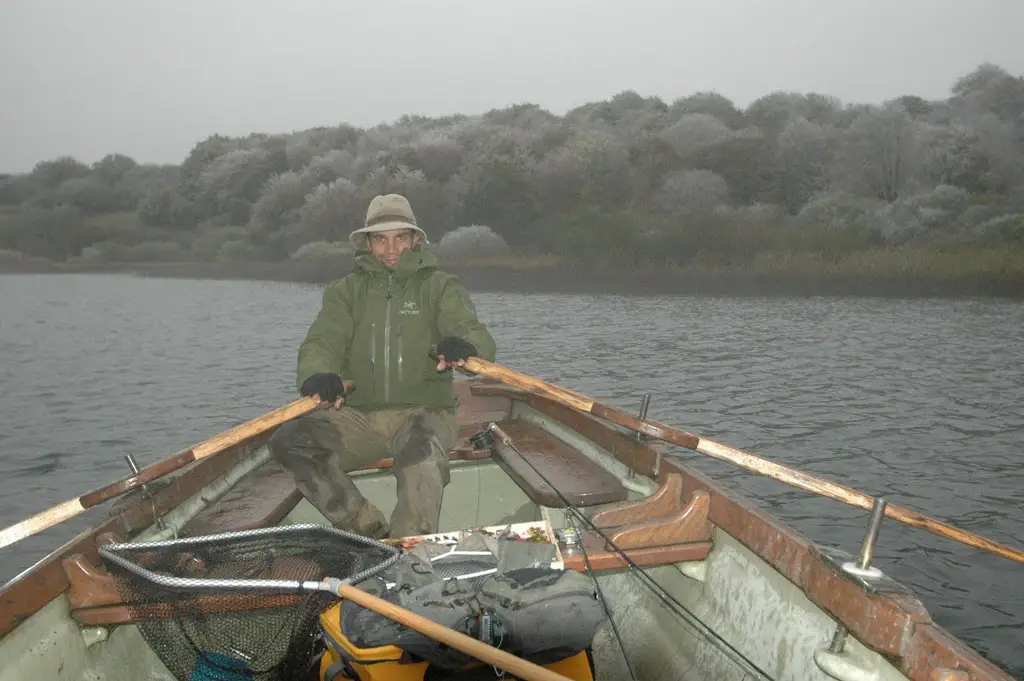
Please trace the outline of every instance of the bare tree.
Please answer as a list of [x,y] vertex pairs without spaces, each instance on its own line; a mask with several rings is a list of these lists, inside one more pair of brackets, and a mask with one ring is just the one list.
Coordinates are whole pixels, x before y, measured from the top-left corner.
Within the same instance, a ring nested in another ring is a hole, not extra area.
[[897,200],[913,171],[917,141],[915,125],[906,110],[900,104],[890,103],[881,107],[874,107],[858,116],[844,133],[843,140],[836,167],[836,178],[843,187],[857,195],[874,197],[889,202]]

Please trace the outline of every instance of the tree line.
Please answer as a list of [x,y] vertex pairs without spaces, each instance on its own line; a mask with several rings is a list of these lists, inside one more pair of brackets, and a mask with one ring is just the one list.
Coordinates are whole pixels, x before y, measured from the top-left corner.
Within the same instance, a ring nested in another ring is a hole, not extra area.
[[343,124],[288,134],[255,133],[244,137],[211,136],[195,145],[180,165],[143,164],[116,152],[91,165],[67,156],[39,162],[31,172],[0,177],[0,254],[64,261],[278,261],[344,253],[347,234],[362,222],[369,198],[384,191],[406,194],[441,253],[495,249],[617,266],[736,265],[796,252],[826,257],[871,249],[907,247],[941,249],[1024,247],[1024,79],[987,62],[955,81],[947,98],[933,101],[909,94],[881,104],[846,104],[824,93],[771,92],[742,109],[717,92],[698,92],[669,102],[629,91],[555,115],[533,104],[519,104],[481,114],[431,118],[413,115],[365,129]]

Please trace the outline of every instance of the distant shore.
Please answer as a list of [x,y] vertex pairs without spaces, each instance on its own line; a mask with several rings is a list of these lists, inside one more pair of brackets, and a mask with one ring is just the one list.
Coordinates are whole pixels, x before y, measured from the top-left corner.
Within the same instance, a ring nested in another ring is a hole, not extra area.
[[[939,298],[996,297],[1024,299],[1024,269],[994,272],[963,270],[953,272],[928,268],[906,268],[902,271],[860,272],[808,267],[768,271],[739,267],[718,270],[601,268],[543,262],[500,262],[442,263],[441,268],[458,276],[471,291],[488,292],[653,295],[798,296],[838,296]],[[138,276],[192,279],[276,281],[323,285],[350,272],[350,261],[274,262],[210,262],[66,264],[38,260],[0,261],[0,274],[22,273],[47,274],[115,273]]]

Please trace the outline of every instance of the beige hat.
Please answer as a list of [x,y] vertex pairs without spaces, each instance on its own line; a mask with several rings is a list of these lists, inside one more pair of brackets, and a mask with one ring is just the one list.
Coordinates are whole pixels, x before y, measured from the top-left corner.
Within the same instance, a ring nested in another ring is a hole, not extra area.
[[423,243],[429,243],[426,233],[419,227],[408,200],[404,196],[397,194],[379,195],[372,199],[368,207],[365,222],[365,226],[354,231],[350,235],[350,242],[356,250],[366,247],[363,235],[371,233],[405,228],[412,229],[419,233]]

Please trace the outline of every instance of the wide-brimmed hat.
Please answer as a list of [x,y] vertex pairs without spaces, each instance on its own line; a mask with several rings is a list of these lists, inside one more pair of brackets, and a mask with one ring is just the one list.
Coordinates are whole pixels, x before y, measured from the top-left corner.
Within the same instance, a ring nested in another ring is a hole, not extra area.
[[365,247],[364,235],[371,233],[401,229],[411,229],[419,233],[423,243],[429,243],[426,233],[418,226],[417,221],[409,202],[404,196],[397,194],[377,195],[372,199],[368,207],[364,226],[350,233],[350,244],[357,250]]

